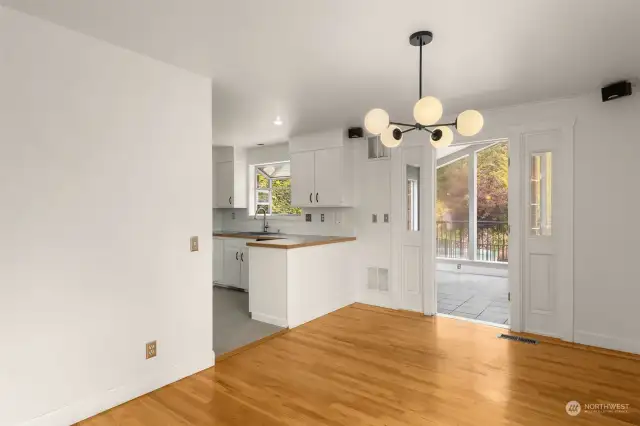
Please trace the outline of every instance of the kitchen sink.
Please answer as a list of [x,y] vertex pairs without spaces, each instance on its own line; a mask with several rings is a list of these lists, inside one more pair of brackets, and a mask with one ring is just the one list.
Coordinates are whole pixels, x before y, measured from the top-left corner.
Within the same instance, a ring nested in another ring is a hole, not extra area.
[[278,233],[260,232],[242,232],[242,234],[253,236],[273,236],[282,235]]

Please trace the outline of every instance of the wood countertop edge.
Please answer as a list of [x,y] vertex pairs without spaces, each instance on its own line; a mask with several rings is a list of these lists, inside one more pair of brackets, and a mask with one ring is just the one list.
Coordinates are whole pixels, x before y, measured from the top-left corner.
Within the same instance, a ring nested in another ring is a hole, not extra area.
[[253,242],[247,243],[247,246],[263,248],[288,249],[292,249],[331,244],[355,241],[357,237],[346,237],[337,239],[321,241],[314,241],[287,245],[283,244],[277,244],[266,242]]

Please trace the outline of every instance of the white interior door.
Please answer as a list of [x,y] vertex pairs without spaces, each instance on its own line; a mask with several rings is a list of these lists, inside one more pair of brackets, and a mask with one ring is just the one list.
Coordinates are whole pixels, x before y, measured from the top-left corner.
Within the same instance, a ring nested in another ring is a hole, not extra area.
[[292,201],[292,205],[297,206],[310,206],[314,204],[315,190],[314,182],[315,178],[315,160],[314,151],[307,152],[295,153],[291,154],[291,179]]
[[[519,140],[521,179],[521,233],[519,237],[521,250],[519,307],[521,311],[514,328],[533,333],[550,336],[572,341],[573,337],[573,170],[573,126],[548,126],[543,128],[521,132]],[[510,243],[516,243],[512,238]]]
[[315,186],[314,203],[320,206],[336,206],[342,204],[342,193],[344,184],[341,173],[342,167],[342,148],[332,148],[315,151]]
[[423,237],[424,217],[430,217],[424,214],[424,183],[425,171],[422,165],[423,147],[410,147],[402,149],[403,167],[402,201],[403,209],[402,219],[401,266],[401,308],[409,310],[423,312]]

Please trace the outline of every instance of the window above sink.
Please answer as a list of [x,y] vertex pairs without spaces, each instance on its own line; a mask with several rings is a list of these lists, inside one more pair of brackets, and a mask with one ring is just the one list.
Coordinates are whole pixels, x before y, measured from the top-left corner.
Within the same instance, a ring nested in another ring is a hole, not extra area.
[[250,210],[253,216],[258,209],[264,209],[268,216],[274,217],[286,217],[290,216],[297,217],[301,216],[302,210],[299,208],[291,206],[291,176],[290,161],[285,161],[251,166],[250,171],[253,175],[251,206]]

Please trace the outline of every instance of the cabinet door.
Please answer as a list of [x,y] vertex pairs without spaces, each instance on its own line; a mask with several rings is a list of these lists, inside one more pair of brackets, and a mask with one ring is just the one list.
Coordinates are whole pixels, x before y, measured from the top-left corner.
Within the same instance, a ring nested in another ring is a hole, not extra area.
[[244,247],[241,251],[240,257],[241,263],[240,284],[240,288],[241,288],[247,291],[249,290],[249,251],[248,247]]
[[233,208],[234,182],[234,163],[230,161],[228,162],[218,163],[216,173],[217,186],[216,199],[217,197],[216,207],[221,208]]
[[314,204],[321,206],[336,206],[342,204],[342,196],[344,183],[342,177],[343,162],[342,157],[342,148],[333,148],[329,149],[319,150],[315,152],[315,183]]
[[223,271],[224,259],[224,241],[218,238],[213,238],[213,281],[216,282],[222,283],[224,279]]
[[314,181],[315,177],[314,170],[315,166],[314,157],[314,152],[304,152],[291,154],[291,177],[292,199],[292,205],[297,206],[310,206],[315,204],[315,188]]
[[223,284],[229,286],[240,287],[240,256],[241,248],[235,243],[225,241],[224,246]]

